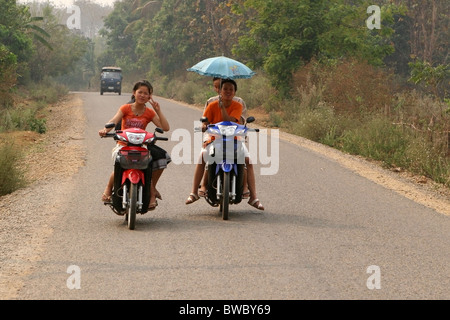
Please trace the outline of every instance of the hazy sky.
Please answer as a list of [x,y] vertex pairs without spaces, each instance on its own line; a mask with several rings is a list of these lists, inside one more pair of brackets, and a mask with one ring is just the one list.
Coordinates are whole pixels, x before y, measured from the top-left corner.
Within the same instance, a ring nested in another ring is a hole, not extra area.
[[[73,4],[75,0],[19,0],[16,2],[21,3],[36,2],[41,3],[45,3],[49,2],[52,3],[57,6],[69,6]],[[106,5],[113,6],[113,5],[116,0],[89,0],[92,2],[97,3],[101,5]]]

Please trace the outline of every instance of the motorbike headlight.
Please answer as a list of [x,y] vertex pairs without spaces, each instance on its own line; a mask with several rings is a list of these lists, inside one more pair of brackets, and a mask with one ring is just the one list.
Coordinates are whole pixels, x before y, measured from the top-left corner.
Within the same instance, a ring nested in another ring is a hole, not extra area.
[[231,136],[234,135],[235,131],[237,127],[238,126],[228,126],[218,125],[218,127],[220,131],[221,135],[227,136]]
[[142,144],[145,138],[146,134],[140,133],[136,133],[126,132],[127,137],[129,142],[132,144],[138,145]]

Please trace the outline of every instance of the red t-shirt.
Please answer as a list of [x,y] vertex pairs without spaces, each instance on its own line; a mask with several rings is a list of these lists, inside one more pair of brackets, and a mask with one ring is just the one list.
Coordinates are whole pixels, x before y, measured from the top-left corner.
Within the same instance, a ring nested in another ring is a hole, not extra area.
[[[154,110],[147,107],[142,115],[137,116],[133,113],[131,104],[126,104],[120,107],[123,114],[121,125],[121,130],[132,128],[139,128],[145,130],[147,126],[152,120],[156,114]],[[117,142],[123,145],[127,145],[123,142],[119,141]]]
[[[211,102],[206,108],[203,114],[203,116],[208,118],[208,123],[213,124],[223,121],[223,119],[218,100]],[[238,102],[233,100],[230,106],[226,108],[227,114],[232,117],[238,120],[236,121],[239,122],[240,116],[241,118],[243,106]]]
[[152,120],[156,114],[155,111],[147,107],[142,115],[136,116],[132,111],[132,104],[126,104],[120,107],[121,112],[122,111],[123,115],[121,127],[122,130],[132,128],[139,128],[145,130],[147,126]]

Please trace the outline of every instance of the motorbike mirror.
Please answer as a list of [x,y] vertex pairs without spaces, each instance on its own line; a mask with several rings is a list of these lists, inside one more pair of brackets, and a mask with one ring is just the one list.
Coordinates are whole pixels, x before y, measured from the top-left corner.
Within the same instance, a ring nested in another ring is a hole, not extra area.
[[246,122],[249,123],[256,121],[254,120],[256,119],[252,116],[251,116],[247,118]]
[[208,122],[208,118],[207,117],[203,117],[199,120],[202,122]]
[[156,130],[155,131],[162,134],[163,133],[165,132],[160,128],[158,127],[154,129]]
[[107,123],[106,125],[105,123],[105,128],[111,128],[115,127],[115,124],[113,123]]

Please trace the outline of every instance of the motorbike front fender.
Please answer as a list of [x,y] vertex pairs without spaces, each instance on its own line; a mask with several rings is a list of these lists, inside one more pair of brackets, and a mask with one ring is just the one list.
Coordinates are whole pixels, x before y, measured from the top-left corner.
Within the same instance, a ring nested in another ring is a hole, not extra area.
[[122,179],[122,185],[126,182],[127,178],[131,183],[136,184],[140,181],[145,185],[145,180],[144,173],[142,170],[132,169],[128,169],[123,172]]

